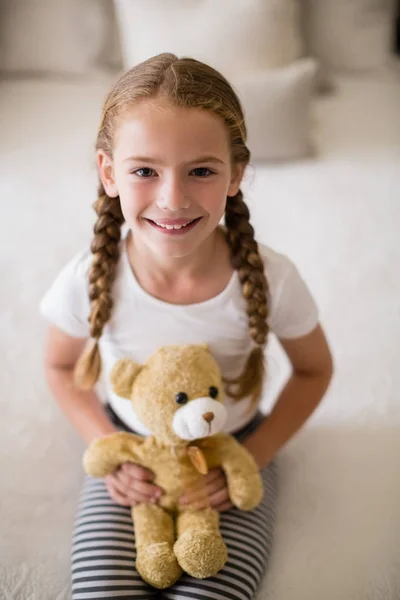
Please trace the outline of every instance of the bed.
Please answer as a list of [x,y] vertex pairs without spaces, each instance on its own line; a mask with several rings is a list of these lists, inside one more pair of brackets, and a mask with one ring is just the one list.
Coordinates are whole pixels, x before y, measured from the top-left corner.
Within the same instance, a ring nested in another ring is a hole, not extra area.
[[[307,425],[279,454],[279,497],[275,542],[269,567],[257,600],[397,600],[400,596],[400,425],[398,341],[400,337],[400,243],[398,237],[400,221],[400,80],[396,70],[367,78],[340,78],[335,95],[317,99],[314,120],[318,152],[314,158],[289,164],[254,165],[248,170],[244,186],[260,241],[292,256],[320,305],[321,319],[334,351],[335,377],[324,401]],[[38,302],[63,263],[89,240],[93,216],[91,207],[96,183],[93,148],[101,101],[109,82],[106,76],[83,81],[3,81],[0,85],[1,110],[0,185],[2,220],[0,266],[0,344],[2,359],[0,384],[1,434],[0,442],[1,472],[0,600],[67,600],[69,596],[69,547],[75,507],[83,474],[81,468],[82,442],[60,413],[45,385],[41,358],[45,326],[38,313]],[[268,348],[269,381],[263,407],[267,412],[289,369],[275,339]]]

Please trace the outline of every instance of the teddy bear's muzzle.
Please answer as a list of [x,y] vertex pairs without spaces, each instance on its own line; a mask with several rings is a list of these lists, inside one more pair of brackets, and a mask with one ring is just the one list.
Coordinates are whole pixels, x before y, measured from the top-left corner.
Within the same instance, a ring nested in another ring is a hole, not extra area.
[[188,440],[200,439],[217,433],[221,431],[227,419],[227,410],[220,402],[208,397],[202,397],[190,401],[190,402],[176,411],[173,420],[173,427],[174,431],[181,439]]

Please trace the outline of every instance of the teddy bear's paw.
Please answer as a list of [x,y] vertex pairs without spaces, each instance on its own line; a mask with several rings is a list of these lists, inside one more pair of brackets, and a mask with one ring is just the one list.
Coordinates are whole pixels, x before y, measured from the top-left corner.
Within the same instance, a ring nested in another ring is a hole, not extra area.
[[160,589],[164,589],[171,586],[179,579],[182,574],[182,570],[178,563],[170,544],[166,542],[154,543],[142,548],[137,551],[136,567],[142,578],[153,587]]
[[251,477],[248,477],[242,481],[238,480],[235,481],[230,490],[230,498],[235,507],[244,511],[250,511],[257,507],[261,501],[263,496],[263,486],[261,477],[258,473]]
[[193,577],[202,579],[216,575],[222,568],[225,564],[227,559],[227,549],[221,536],[214,531],[197,531],[187,531],[180,536],[174,546],[174,551],[180,565],[184,571]]

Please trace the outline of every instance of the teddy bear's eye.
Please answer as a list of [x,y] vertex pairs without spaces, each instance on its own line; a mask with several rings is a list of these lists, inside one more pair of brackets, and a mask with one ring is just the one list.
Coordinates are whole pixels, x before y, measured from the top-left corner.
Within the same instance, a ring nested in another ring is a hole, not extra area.
[[217,387],[213,386],[212,385],[209,389],[209,393],[210,397],[214,399],[218,397],[219,393],[219,391]]
[[184,392],[180,392],[176,394],[175,398],[177,403],[180,404],[186,404],[188,401],[188,397],[186,393]]

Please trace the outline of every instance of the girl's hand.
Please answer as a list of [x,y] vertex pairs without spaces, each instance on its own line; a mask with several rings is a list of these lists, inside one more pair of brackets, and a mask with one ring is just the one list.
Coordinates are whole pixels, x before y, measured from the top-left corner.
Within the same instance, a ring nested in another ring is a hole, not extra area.
[[221,468],[216,468],[209,471],[207,475],[204,476],[206,491],[209,499],[205,498],[201,490],[187,491],[180,499],[180,504],[193,506],[196,509],[201,509],[209,507],[220,512],[225,512],[233,508],[233,505],[230,500],[225,473]]
[[151,471],[133,463],[124,463],[119,469],[112,474],[107,476],[105,479],[107,489],[113,501],[122,506],[134,506],[139,503],[156,503],[163,493],[163,489],[151,483],[154,479],[154,475]]

